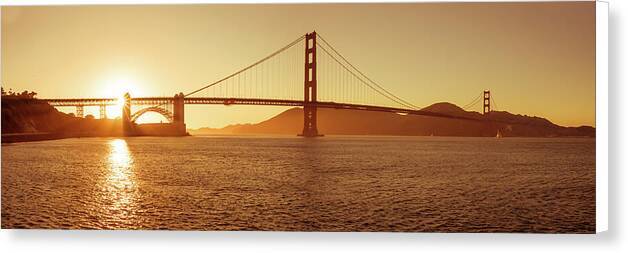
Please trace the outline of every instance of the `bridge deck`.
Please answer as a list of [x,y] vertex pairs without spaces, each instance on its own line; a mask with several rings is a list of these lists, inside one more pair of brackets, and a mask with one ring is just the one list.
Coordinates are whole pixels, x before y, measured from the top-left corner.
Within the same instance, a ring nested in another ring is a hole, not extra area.
[[[257,105],[280,106],[296,106],[301,107],[307,104],[301,100],[264,99],[254,98],[232,98],[210,97],[184,97],[184,104],[211,105]],[[473,118],[461,117],[428,111],[370,105],[366,105],[343,103],[327,102],[322,102],[310,103],[319,108],[346,109],[354,110],[375,111],[427,116],[451,118],[470,120],[479,120]],[[54,106],[104,106],[117,105],[119,101],[115,98],[86,98],[84,99],[41,99]],[[131,105],[157,105],[170,104],[174,102],[174,97],[139,97],[137,98],[131,98]]]

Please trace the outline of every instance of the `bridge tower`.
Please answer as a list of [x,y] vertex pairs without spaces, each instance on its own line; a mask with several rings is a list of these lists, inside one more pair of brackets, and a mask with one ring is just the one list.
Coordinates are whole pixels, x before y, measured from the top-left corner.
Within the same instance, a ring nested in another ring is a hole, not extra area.
[[131,97],[129,93],[128,92],[124,94],[124,102],[122,108],[122,125],[123,135],[128,136],[133,135],[133,124],[131,120]]
[[316,31],[306,34],[305,39],[305,55],[304,102],[304,125],[303,132],[298,136],[309,137],[314,137],[323,136],[318,133],[317,126],[317,108],[315,104],[317,101],[317,87],[316,48]]
[[173,104],[173,123],[177,125],[178,131],[181,133],[185,133],[186,131],[184,112],[184,94],[182,93],[178,93],[180,94],[175,94]]
[[488,114],[491,110],[490,105],[490,90],[486,90],[484,91],[483,100],[483,113],[484,115]]

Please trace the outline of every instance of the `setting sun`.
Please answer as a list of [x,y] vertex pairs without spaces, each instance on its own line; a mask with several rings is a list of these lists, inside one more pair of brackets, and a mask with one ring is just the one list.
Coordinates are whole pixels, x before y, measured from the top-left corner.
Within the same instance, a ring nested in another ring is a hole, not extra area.
[[[143,94],[138,83],[134,79],[127,77],[115,77],[108,80],[104,82],[104,89],[99,93],[102,94],[106,97],[110,97],[123,98],[123,94],[129,92],[133,96],[137,96]],[[119,102],[118,105],[122,105]]]
[[105,87],[98,93],[103,95],[104,98],[117,98],[116,105],[110,106],[107,107],[107,117],[112,118],[121,117],[121,112],[124,102],[124,94],[128,92],[133,95],[134,94],[136,95],[143,94],[137,81],[133,78],[126,76],[120,75],[118,76],[112,76],[107,80],[103,82],[102,87]]

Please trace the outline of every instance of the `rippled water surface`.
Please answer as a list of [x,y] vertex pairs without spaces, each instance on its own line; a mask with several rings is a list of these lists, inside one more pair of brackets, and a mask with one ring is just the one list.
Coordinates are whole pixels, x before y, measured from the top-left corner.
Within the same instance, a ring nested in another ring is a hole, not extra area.
[[225,230],[383,231],[518,232],[595,232],[595,139],[461,138],[431,137],[327,137],[313,139],[290,137],[203,137],[161,138],[144,137],[120,139],[110,138],[86,138],[2,145],[2,228],[164,229]]

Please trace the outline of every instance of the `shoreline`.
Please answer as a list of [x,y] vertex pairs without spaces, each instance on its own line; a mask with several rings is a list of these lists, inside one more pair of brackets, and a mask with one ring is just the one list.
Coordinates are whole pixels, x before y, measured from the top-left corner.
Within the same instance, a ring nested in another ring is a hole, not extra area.
[[1,144],[10,143],[31,142],[38,141],[42,141],[64,139],[72,138],[93,137],[120,137],[120,135],[106,135],[90,133],[71,134],[61,133],[50,133],[42,132],[38,133],[19,133],[1,134]]
[[[67,134],[65,133],[51,133],[42,132],[38,133],[17,133],[1,134],[1,143],[3,144],[41,141],[56,140],[74,138],[104,137],[125,137],[125,136],[113,134],[82,133]],[[180,137],[193,136],[187,132],[185,135],[138,135],[126,136],[127,137],[140,137],[144,136],[163,137]]]
[[[39,133],[17,133],[1,134],[1,144],[42,141],[55,140],[74,138],[105,137],[126,137],[122,135],[99,134],[93,133],[65,134],[63,133],[48,133],[43,132]],[[206,136],[234,137],[241,136],[288,136],[292,137],[294,135],[280,134],[261,134],[257,133],[253,134],[192,134],[188,132],[186,135],[140,135],[126,136],[129,137],[140,137],[144,136],[151,137],[176,137],[197,136],[201,137]],[[496,137],[478,136],[437,136],[415,135],[379,135],[342,134],[338,135],[329,135],[334,136],[358,137],[362,136],[375,137],[460,137],[483,138],[494,138]],[[578,139],[582,138],[587,139],[591,138],[595,139],[595,137],[589,136],[509,136],[501,138],[578,138]]]

